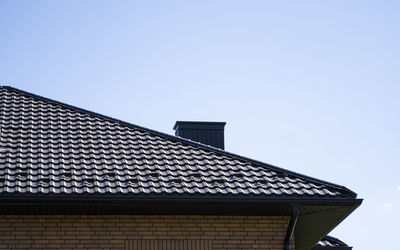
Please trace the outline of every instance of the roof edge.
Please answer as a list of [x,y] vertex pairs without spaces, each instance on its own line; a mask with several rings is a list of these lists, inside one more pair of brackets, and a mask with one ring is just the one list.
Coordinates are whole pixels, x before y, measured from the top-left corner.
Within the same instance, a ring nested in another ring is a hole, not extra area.
[[83,201],[117,202],[119,201],[124,202],[139,202],[159,202],[184,203],[188,202],[195,203],[234,203],[238,204],[241,203],[248,204],[252,203],[273,204],[285,204],[289,205],[294,204],[309,206],[315,205],[320,206],[342,206],[357,207],[362,203],[363,199],[341,198],[329,198],[311,197],[307,198],[301,197],[273,197],[239,196],[226,196],[218,195],[214,196],[210,195],[181,195],[171,194],[149,195],[128,195],[120,194],[118,195],[110,193],[104,194],[67,194],[63,193],[45,194],[32,194],[26,195],[22,193],[17,194],[13,193],[11,194],[0,194],[0,202],[18,202],[22,201],[33,202],[54,201],[61,202],[74,201],[78,202]]
[[109,121],[118,123],[124,126],[137,129],[163,137],[193,146],[202,148],[223,155],[239,159],[240,160],[249,162],[262,167],[268,168],[274,171],[282,173],[296,177],[305,179],[323,185],[330,186],[328,187],[339,189],[347,193],[350,197],[355,198],[357,197],[357,194],[346,187],[316,178],[302,174],[273,165],[256,160],[233,153],[197,142],[187,139],[168,134],[151,129],[147,128],[123,121],[119,119],[115,118],[91,111],[68,104],[45,97],[22,90],[9,86],[0,86],[1,88],[24,95],[42,100],[43,101],[52,103],[81,113],[95,116]]
[[333,243],[337,245],[331,246],[324,246],[319,244],[319,241],[311,250],[333,250],[348,250],[352,249],[352,246],[350,246],[345,243],[339,239],[328,235],[326,235],[321,241],[335,242]]
[[[267,215],[286,216],[290,216],[290,207],[294,204],[289,202],[283,203],[278,201],[265,203],[265,201],[257,202],[248,202],[244,201],[240,202],[236,200],[232,199],[228,202],[215,199],[210,202],[210,200],[199,200],[195,202],[181,199],[168,200],[164,199],[150,199],[142,198],[141,200],[133,199],[79,199],[64,199],[43,197],[43,199],[27,199],[1,200],[0,209],[0,214],[99,214],[125,214],[184,215],[236,215],[263,216]],[[349,203],[343,206],[343,202],[335,205],[331,200],[330,205],[322,205],[323,211],[329,211],[329,208],[338,207],[352,209],[356,206]],[[311,207],[318,210],[321,204],[316,204]],[[308,203],[303,206],[310,207]]]
[[338,244],[341,244],[343,246],[348,246],[348,245],[339,239],[335,237],[328,235],[326,235],[323,239],[323,240],[332,241]]

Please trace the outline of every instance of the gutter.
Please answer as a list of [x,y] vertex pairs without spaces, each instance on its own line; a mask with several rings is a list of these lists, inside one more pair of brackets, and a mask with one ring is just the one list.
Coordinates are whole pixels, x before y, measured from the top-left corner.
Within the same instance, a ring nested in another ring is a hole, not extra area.
[[71,194],[59,193],[37,194],[27,193],[29,194],[17,193],[2,193],[0,196],[0,203],[15,202],[42,202],[67,202],[65,201],[96,203],[113,203],[117,202],[130,203],[144,202],[151,203],[157,202],[182,203],[211,203],[228,204],[226,203],[238,204],[242,203],[247,204],[251,203],[277,205],[277,204],[293,206],[293,204],[304,205],[326,205],[330,206],[335,205],[339,206],[358,205],[362,203],[363,199],[351,198],[332,198],[310,197],[271,197],[267,198],[262,195],[258,196],[228,195],[198,195],[194,194],[190,195],[178,194],[162,194],[154,195],[150,194],[138,195],[124,195],[108,193],[102,194]]
[[291,215],[288,227],[286,233],[284,241],[284,250],[289,250],[291,249],[290,244],[295,228],[299,214],[299,209],[297,204],[291,204]]

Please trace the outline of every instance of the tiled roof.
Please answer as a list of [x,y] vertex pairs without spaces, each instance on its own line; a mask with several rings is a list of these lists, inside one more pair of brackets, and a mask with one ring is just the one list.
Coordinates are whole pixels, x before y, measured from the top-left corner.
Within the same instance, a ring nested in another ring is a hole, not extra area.
[[331,236],[325,236],[322,240],[318,242],[316,246],[319,247],[347,247],[349,246],[340,240]]
[[81,109],[9,87],[0,87],[0,195],[13,194],[29,195],[40,194],[95,194],[102,195],[111,194],[144,195],[234,196],[322,198],[355,198],[355,193],[343,187],[292,172],[181,138],[154,131]]

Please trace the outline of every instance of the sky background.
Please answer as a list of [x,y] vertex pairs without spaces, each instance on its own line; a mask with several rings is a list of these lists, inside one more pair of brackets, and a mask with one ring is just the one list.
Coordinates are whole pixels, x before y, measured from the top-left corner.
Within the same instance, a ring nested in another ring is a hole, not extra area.
[[333,1],[219,1],[0,1],[0,83],[18,88],[139,125],[171,134],[175,120],[226,121],[226,150],[348,187],[364,199],[363,204],[331,233],[358,250],[392,249],[400,233],[400,66],[400,1],[337,0]]

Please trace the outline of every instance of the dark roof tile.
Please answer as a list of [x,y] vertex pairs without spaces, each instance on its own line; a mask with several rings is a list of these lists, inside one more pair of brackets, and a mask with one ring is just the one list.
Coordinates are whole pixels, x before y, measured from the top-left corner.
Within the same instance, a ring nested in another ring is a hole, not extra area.
[[[348,245],[340,240],[334,237],[326,235],[322,240],[321,240],[317,243],[316,247],[348,247]],[[350,247],[349,248],[350,250]]]
[[287,196],[294,197],[354,198],[355,194],[346,188],[312,178],[239,156],[192,141],[150,130],[44,98],[9,87],[0,87],[0,130],[0,194],[14,193],[35,194],[63,193],[68,194],[103,194],[107,193],[139,195],[150,194],[166,194],[189,195],[197,194],[220,195],[251,195],[267,197]]

